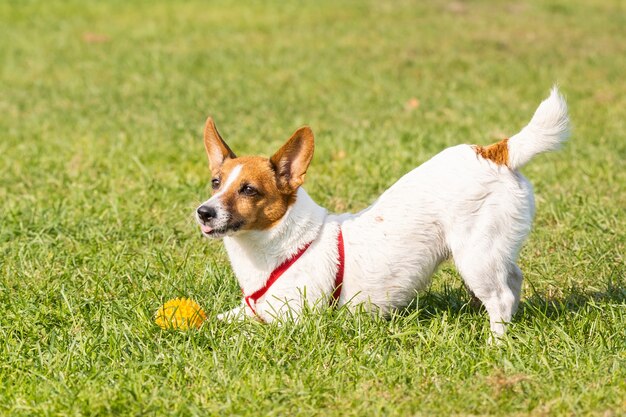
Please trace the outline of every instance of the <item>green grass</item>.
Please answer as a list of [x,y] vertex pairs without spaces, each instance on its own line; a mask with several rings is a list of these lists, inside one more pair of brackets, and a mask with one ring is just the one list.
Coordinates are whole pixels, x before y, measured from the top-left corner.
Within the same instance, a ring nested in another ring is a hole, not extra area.
[[[626,411],[626,164],[626,9],[622,1],[420,2],[321,2],[162,1],[112,2],[4,1],[0,7],[0,415],[329,415],[623,415]],[[502,347],[487,347],[488,323],[485,312],[471,308],[457,273],[448,263],[436,274],[433,286],[407,310],[387,321],[339,310],[280,327],[215,322],[214,315],[237,304],[240,294],[221,244],[201,239],[191,212],[208,194],[209,175],[200,135],[205,117],[211,114],[236,153],[270,155],[299,125],[310,124],[316,133],[318,148],[305,185],[312,197],[332,210],[360,210],[404,173],[446,147],[460,143],[487,144],[520,130],[553,83],[558,81],[569,102],[575,134],[561,152],[537,158],[523,170],[535,187],[537,203],[535,227],[519,261],[525,277],[523,304]],[[151,320],[161,302],[177,296],[191,296],[202,304],[211,318],[199,332],[160,331]],[[413,97],[420,102],[416,109],[406,105]]]

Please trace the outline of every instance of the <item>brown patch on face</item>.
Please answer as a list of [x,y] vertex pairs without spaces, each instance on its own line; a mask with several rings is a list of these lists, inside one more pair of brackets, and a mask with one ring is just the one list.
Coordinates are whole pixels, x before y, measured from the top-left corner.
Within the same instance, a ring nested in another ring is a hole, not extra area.
[[494,144],[484,147],[477,145],[474,146],[474,149],[477,154],[486,159],[490,160],[499,165],[503,165],[508,166],[509,157],[508,152],[508,139],[503,139],[503,140]]
[[[242,224],[241,230],[265,230],[270,228],[280,221],[288,209],[295,201],[295,192],[285,193],[280,191],[277,182],[277,175],[273,166],[269,159],[255,156],[226,159],[214,177],[221,179],[220,188],[216,189],[214,193],[222,192],[220,199],[224,207],[229,213],[231,217],[229,224]],[[240,164],[241,168],[240,173],[226,189],[221,188],[226,184],[232,171]]]

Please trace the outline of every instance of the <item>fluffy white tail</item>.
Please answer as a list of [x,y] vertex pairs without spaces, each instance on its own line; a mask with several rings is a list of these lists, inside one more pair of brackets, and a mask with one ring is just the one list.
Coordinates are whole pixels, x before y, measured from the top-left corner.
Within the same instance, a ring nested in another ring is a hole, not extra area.
[[560,95],[556,86],[552,88],[550,96],[541,103],[537,109],[529,124],[518,133],[508,140],[508,166],[513,169],[518,169],[527,163],[536,155],[543,152],[557,150],[562,142],[569,136],[569,119],[565,99]]

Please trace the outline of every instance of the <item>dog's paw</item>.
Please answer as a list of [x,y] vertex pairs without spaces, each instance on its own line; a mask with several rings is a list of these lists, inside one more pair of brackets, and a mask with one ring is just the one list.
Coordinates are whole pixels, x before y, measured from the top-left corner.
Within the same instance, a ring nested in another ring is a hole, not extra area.
[[237,321],[241,321],[245,319],[245,312],[243,306],[239,306],[233,309],[217,315],[217,319],[221,321],[230,322]]

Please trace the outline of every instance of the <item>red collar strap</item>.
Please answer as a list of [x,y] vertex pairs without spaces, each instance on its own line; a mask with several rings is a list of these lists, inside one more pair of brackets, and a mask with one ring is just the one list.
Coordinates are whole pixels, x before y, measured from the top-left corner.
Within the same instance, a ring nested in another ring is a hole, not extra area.
[[[283,274],[302,256],[310,246],[312,242],[309,242],[293,256],[282,263],[274,270],[273,270],[264,286],[250,295],[244,297],[246,303],[257,318],[258,316],[254,307],[252,306],[257,304],[256,303]],[[335,283],[334,290],[332,294],[331,305],[336,305],[339,299],[344,276],[344,270],[345,258],[343,237],[341,227],[339,229],[337,245],[338,247],[338,267],[335,279]]]

